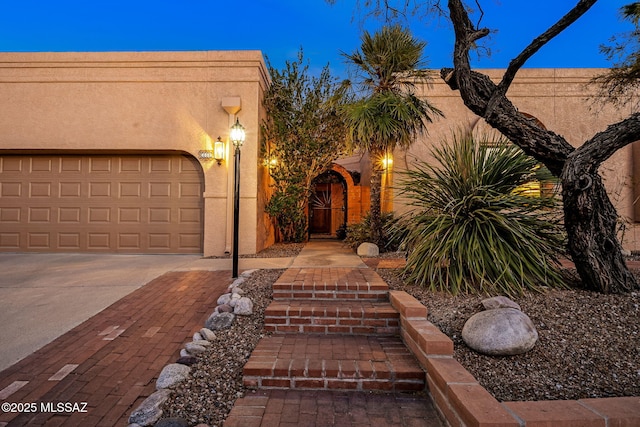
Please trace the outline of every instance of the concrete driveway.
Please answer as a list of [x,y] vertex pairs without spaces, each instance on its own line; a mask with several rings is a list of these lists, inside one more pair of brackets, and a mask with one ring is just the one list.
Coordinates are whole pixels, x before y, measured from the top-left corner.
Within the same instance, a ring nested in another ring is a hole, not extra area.
[[190,268],[201,259],[201,255],[115,255],[71,254],[0,254],[0,345],[0,371],[10,366],[102,310],[126,295],[168,271]]

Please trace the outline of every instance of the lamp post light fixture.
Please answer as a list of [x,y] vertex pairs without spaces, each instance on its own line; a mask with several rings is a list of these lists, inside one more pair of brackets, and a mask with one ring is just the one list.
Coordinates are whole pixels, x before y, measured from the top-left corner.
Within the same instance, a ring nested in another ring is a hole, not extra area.
[[234,155],[234,203],[233,226],[233,240],[232,257],[233,261],[232,266],[232,278],[238,278],[238,258],[239,228],[240,174],[240,161],[241,153],[240,149],[245,140],[245,129],[236,117],[236,123],[231,127],[230,138],[235,148]]

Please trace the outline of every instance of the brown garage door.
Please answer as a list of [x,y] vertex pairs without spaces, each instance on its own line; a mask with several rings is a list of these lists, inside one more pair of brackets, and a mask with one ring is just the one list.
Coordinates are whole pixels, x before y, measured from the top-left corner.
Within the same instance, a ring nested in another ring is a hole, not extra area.
[[202,253],[203,227],[202,171],[196,160],[185,155],[0,155],[0,252],[55,252],[164,253]]

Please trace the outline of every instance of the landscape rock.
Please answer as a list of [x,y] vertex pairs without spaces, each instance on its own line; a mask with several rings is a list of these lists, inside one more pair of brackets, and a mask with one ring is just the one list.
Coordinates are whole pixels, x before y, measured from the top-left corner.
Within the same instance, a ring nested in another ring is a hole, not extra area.
[[205,352],[206,351],[206,347],[195,343],[196,342],[190,342],[185,344],[185,348],[189,353],[193,355],[197,355]]
[[225,329],[229,329],[232,325],[235,319],[235,315],[232,313],[221,313],[215,314],[210,316],[205,323],[205,327],[213,331]]
[[242,295],[246,292],[245,291],[241,289],[241,288],[237,286],[233,286],[230,290],[232,294],[237,294]]
[[181,364],[188,366],[190,366],[196,363],[198,359],[194,356],[181,356],[176,362],[176,363]]
[[193,341],[203,340],[204,339],[200,333],[201,332],[195,332],[193,336]]
[[511,308],[499,308],[477,313],[467,320],[462,330],[462,337],[467,346],[476,351],[485,354],[494,356],[515,355],[525,353],[533,348],[538,339],[538,334],[530,318],[521,311]]
[[172,363],[165,366],[162,370],[156,382],[156,387],[158,390],[171,388],[175,386],[186,379],[191,371],[190,367],[185,365],[176,363]]
[[233,293],[231,298],[228,303],[229,306],[234,307],[237,303],[237,302],[241,297],[241,295],[236,293]]
[[159,420],[154,426],[155,427],[189,427],[189,424],[185,419],[176,417],[172,417],[170,418],[164,418]]
[[232,294],[230,293],[226,293],[224,294],[223,294],[218,298],[217,303],[218,306],[222,305],[227,304],[229,303],[232,297]]
[[129,424],[137,424],[141,426],[145,426],[152,425],[160,419],[163,413],[161,408],[168,399],[170,397],[171,391],[166,389],[157,391],[144,400],[140,406],[132,412],[128,420]]
[[521,307],[515,302],[508,298],[504,296],[497,296],[482,300],[481,302],[486,311],[487,310],[502,308],[513,308],[521,311]]
[[216,336],[214,332],[207,328],[202,328],[199,332],[203,338],[209,341],[212,341],[216,339]]
[[251,269],[249,270],[245,270],[239,275],[245,278],[246,278],[252,275],[255,272],[260,270],[258,269]]
[[237,301],[235,306],[234,309],[234,314],[241,315],[251,315],[253,312],[253,303],[251,299],[246,297],[242,297]]
[[379,255],[379,250],[378,246],[372,243],[369,243],[365,242],[358,246],[357,250],[357,254],[358,256],[367,257],[374,257]]
[[217,307],[217,312],[220,313],[232,313],[234,308],[227,304],[223,304]]
[[184,348],[180,350],[180,357],[189,357],[194,356],[185,349]]

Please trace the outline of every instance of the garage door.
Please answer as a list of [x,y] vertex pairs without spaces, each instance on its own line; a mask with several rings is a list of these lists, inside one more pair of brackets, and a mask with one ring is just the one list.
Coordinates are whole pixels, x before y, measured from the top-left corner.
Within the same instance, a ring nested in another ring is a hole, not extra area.
[[192,157],[181,155],[1,155],[0,159],[0,252],[95,252],[118,253],[202,253],[203,225],[202,172],[197,161]]

